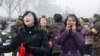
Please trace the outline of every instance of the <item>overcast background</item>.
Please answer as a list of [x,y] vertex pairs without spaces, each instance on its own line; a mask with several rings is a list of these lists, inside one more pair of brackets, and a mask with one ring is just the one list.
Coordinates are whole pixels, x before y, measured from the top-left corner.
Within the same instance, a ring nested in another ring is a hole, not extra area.
[[[70,13],[68,14],[73,13],[75,14],[79,17],[92,17],[94,13],[96,13],[100,14],[100,0],[33,0],[35,1],[31,0],[29,3],[28,9],[27,10],[35,11],[38,16],[45,15],[47,15],[49,18],[49,16],[53,16],[54,13],[59,13],[63,14]],[[9,16],[6,11],[6,10],[2,5],[0,8],[0,16],[7,17]],[[12,13],[11,17],[18,17],[18,15],[20,15],[16,10]],[[21,13],[21,14],[22,15],[24,12]],[[30,0],[26,0],[28,1]]]

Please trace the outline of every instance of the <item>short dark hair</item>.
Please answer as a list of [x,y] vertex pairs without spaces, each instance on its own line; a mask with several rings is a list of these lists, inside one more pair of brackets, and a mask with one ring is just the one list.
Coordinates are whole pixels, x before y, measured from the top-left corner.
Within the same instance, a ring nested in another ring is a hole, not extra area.
[[84,18],[83,22],[84,21],[85,22],[89,22],[89,19],[88,18]]
[[94,14],[94,16],[93,17],[97,19],[92,23],[95,24],[96,22],[100,22],[100,15],[98,14]]
[[44,15],[42,15],[42,18],[46,18],[46,16]]
[[100,18],[100,15],[98,14],[94,14],[93,17],[97,19]]
[[60,14],[54,14],[54,16],[53,17],[55,22],[62,22],[62,15]]
[[35,13],[31,11],[27,11],[23,14],[23,18],[30,13],[33,15],[34,19],[35,23],[34,21],[34,26],[38,27],[36,26],[38,26],[38,22],[37,17]]
[[100,18],[96,19],[93,23],[94,24],[98,22],[100,22]]

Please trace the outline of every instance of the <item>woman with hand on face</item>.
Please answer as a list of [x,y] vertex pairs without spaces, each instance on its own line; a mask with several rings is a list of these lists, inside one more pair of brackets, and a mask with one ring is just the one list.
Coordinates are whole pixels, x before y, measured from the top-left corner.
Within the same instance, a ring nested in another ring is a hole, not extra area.
[[31,11],[26,11],[23,16],[23,19],[24,27],[21,28],[17,34],[17,35],[13,41],[12,41],[10,45],[0,47],[0,53],[5,53],[10,52],[17,49],[19,46],[19,56],[46,56],[44,55],[48,54],[49,50],[49,46],[48,41],[47,34],[44,30],[40,30],[38,26],[38,23],[37,18],[35,13]]
[[69,14],[71,15],[68,15],[64,23],[64,24],[65,25],[60,28],[56,37],[55,40],[56,43],[61,46],[61,51],[62,49],[61,54],[60,56],[81,56],[79,52],[79,48],[82,47],[80,46],[84,44],[83,37],[85,36],[82,34],[80,24],[77,18],[74,14]]

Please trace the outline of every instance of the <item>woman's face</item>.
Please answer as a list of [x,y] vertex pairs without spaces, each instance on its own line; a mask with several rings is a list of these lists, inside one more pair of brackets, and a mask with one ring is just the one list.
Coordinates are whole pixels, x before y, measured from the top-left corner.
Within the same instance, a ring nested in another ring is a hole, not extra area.
[[30,13],[25,16],[24,17],[24,24],[27,26],[33,26],[34,24],[34,16]]
[[46,26],[47,22],[45,18],[41,18],[40,21],[40,26],[44,26],[42,27]]
[[80,18],[79,19],[81,26],[85,25],[84,24],[83,20]]
[[67,24],[68,25],[76,25],[76,21],[74,17],[68,17]]

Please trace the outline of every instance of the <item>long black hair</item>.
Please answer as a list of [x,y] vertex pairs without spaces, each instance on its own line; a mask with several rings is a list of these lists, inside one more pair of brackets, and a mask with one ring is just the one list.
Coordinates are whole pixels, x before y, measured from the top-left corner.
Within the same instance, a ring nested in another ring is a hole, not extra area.
[[38,27],[38,22],[37,17],[35,13],[31,11],[26,11],[23,15],[23,20],[24,18],[24,17],[30,13],[33,15],[34,19],[35,23],[34,21],[34,26],[37,27]]
[[64,25],[66,26],[67,25],[67,21],[69,17],[74,17],[76,22],[76,27],[80,27],[80,23],[77,17],[75,17],[77,16],[73,14],[69,14],[65,20]]

